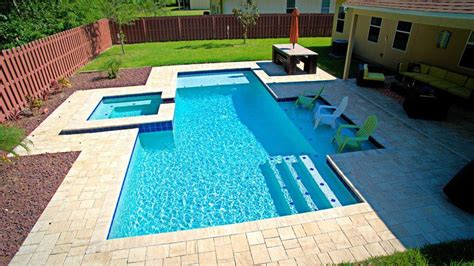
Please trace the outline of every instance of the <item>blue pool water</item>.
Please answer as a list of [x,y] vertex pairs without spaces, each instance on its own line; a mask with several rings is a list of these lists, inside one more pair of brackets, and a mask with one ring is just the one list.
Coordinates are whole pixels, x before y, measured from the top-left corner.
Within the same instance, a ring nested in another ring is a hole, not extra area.
[[[298,128],[251,71],[236,71],[179,75],[173,131],[139,133],[109,234],[109,238],[119,238],[236,223],[317,210],[356,203],[358,199],[353,195],[325,163],[326,146],[312,145]],[[320,181],[314,176],[318,170],[324,179]]]
[[125,96],[120,96],[104,97],[95,109],[91,115],[88,120],[96,120],[118,118],[140,116],[157,114],[160,105],[162,101],[161,99],[161,95],[157,93],[153,93],[151,94],[141,94]]

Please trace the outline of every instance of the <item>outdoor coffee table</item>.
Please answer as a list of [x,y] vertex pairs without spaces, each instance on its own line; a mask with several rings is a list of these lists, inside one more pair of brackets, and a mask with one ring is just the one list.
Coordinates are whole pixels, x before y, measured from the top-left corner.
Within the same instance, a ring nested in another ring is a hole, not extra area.
[[296,74],[297,64],[301,60],[304,64],[304,71],[310,74],[315,74],[317,69],[317,60],[318,54],[315,52],[300,45],[297,44],[296,43],[294,49],[292,44],[274,44],[273,47],[272,59],[273,63],[279,64],[283,64],[286,72],[290,75]]

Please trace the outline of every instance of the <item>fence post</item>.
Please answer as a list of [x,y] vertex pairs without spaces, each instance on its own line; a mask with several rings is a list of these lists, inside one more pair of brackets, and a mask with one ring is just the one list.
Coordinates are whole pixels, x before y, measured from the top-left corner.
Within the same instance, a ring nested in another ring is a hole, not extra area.
[[181,17],[178,17],[178,30],[179,40],[182,40],[182,28],[181,21]]
[[14,107],[10,102],[10,100],[6,90],[7,82],[5,79],[4,73],[3,64],[4,59],[2,55],[0,55],[0,123],[5,121],[9,112],[10,111],[14,109]]
[[215,16],[212,16],[212,38],[215,39],[216,39],[216,33],[215,20]]
[[149,41],[147,36],[147,32],[145,20],[143,17],[141,20],[142,21],[142,25],[144,34],[144,38],[145,42],[148,42]]

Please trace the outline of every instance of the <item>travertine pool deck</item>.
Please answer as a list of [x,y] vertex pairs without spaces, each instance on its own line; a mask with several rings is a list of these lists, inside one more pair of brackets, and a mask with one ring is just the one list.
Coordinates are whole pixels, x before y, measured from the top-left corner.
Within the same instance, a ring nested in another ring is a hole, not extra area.
[[[85,265],[132,264],[162,265],[193,264],[211,265],[290,264],[312,265],[364,260],[371,256],[384,255],[410,247],[464,237],[474,237],[474,217],[457,209],[443,197],[441,188],[474,154],[472,125],[468,118],[463,125],[449,126],[432,122],[409,120],[395,101],[370,89],[356,87],[354,81],[340,81],[318,68],[317,75],[302,75],[288,76],[279,74],[279,69],[267,62],[227,63],[161,67],[153,68],[146,86],[85,91],[76,92],[48,117],[28,138],[33,141],[32,154],[66,151],[81,151],[80,155],[13,260],[11,264]],[[350,181],[367,201],[363,203],[321,211],[231,225],[120,239],[106,240],[113,213],[138,129],[117,130],[85,134],[57,135],[74,121],[79,122],[90,107],[91,98],[103,93],[161,91],[163,98],[174,98],[177,73],[183,71],[211,70],[229,68],[252,68],[262,81],[270,85],[277,97],[292,97],[325,83],[327,88],[322,96],[333,105],[346,95],[350,97],[349,106],[345,114],[356,123],[360,123],[370,114],[376,114],[381,122],[374,137],[386,148],[377,150],[330,155]],[[448,141],[441,138],[447,134],[454,137]]]

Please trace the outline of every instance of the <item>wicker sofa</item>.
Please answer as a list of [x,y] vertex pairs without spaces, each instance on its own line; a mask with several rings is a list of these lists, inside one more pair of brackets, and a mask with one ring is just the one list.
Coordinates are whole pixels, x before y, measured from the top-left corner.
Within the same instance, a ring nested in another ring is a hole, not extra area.
[[419,64],[413,64],[399,63],[398,73],[403,76],[404,79],[408,77],[416,81],[429,85],[434,88],[467,100],[474,100],[474,78],[463,75],[440,68],[421,63]]

